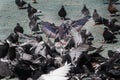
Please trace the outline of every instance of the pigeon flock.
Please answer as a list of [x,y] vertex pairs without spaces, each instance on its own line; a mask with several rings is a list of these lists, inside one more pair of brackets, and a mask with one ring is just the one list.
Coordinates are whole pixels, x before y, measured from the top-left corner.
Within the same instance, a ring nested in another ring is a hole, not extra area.
[[92,18],[94,21],[96,26],[97,25],[103,24],[105,27],[103,33],[104,42],[102,43],[110,44],[114,44],[118,42],[120,42],[119,41],[116,36],[120,34],[120,25],[119,25],[115,23],[119,21],[114,17],[119,15],[118,13],[119,11],[115,6],[113,3],[113,0],[109,0],[108,8],[107,10],[109,11],[110,15],[109,14],[109,19],[102,17],[95,8],[92,17],[89,10],[86,4],[84,4],[81,13],[83,17],[77,20],[71,20],[70,18],[66,18],[67,14],[67,8],[66,10],[63,4],[58,12],[58,17],[59,15],[60,19],[64,21],[60,26],[56,26],[55,23],[51,23],[47,21],[44,21],[40,19],[40,13],[45,12],[39,10],[35,8],[29,3],[26,2],[22,0],[15,0],[16,5],[19,10],[26,9],[26,13],[28,14],[29,23],[28,24],[31,32],[30,34],[26,34],[25,35],[23,27],[19,24],[21,23],[16,23],[16,25],[13,31],[7,38],[2,41],[0,41],[0,80],[4,79],[9,80],[13,79],[22,80],[120,80],[120,49],[115,50],[117,51],[108,50],[108,58],[101,56],[100,52],[104,51],[103,45],[98,46],[100,47],[95,47],[93,46],[93,42],[95,38],[92,34],[91,32],[84,28],[84,25]]

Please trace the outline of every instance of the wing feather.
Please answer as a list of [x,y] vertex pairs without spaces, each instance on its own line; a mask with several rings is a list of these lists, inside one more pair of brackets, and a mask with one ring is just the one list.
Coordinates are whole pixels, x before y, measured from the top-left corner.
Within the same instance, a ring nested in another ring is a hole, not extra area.
[[65,65],[55,70],[50,72],[49,74],[45,74],[41,76],[39,76],[41,77],[36,80],[68,80],[70,78],[66,77],[66,76],[69,71],[71,67],[70,64],[65,64]]
[[70,64],[65,64],[65,65],[55,70],[50,72],[49,74],[53,76],[55,75],[60,76],[67,76],[65,75],[69,72],[70,68]]

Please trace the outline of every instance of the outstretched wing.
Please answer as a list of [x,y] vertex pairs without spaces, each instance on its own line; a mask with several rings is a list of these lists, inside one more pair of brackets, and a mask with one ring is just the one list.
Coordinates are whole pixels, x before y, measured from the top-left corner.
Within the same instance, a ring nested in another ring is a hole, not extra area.
[[54,76],[54,75],[59,76],[66,76],[66,75],[69,71],[71,66],[69,65],[71,64],[65,64],[65,65],[55,70],[50,72],[49,75]]
[[41,22],[40,24],[42,25],[41,29],[43,32],[44,33],[48,36],[52,38],[55,38],[57,34],[56,35],[57,29],[55,25],[48,22]]
[[50,72],[49,74],[45,74],[43,75],[39,78],[36,80],[68,80],[68,76],[67,78],[66,76],[69,71],[71,66],[69,65],[71,64],[65,64],[65,65],[55,70]]

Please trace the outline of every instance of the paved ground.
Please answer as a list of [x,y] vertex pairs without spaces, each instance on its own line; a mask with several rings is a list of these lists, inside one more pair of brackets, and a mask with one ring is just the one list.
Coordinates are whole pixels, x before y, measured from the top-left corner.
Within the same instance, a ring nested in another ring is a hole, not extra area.
[[[26,1],[32,5],[34,7],[41,10],[43,15],[45,15],[40,17],[42,20],[48,21],[57,24],[55,25],[60,25],[62,22],[57,14],[59,9],[60,9],[61,5],[64,5],[66,10],[67,10],[68,15],[66,16],[72,19],[72,20],[76,20],[81,18],[82,17],[81,12],[81,10],[83,6],[85,3],[90,10],[91,14],[93,13],[93,9],[97,9],[100,15],[106,18],[108,18],[107,4],[103,4],[103,0],[37,0],[38,2],[38,4],[34,4],[30,1],[32,0],[24,0]],[[25,33],[30,33],[30,31],[28,25],[29,19],[28,21],[27,15],[27,11],[25,10],[19,10],[16,6],[14,0],[0,0],[0,39],[3,40],[13,31],[13,29],[18,22],[24,27],[25,31]],[[103,45],[100,43],[103,39],[102,35],[103,29],[104,26],[102,25],[97,26],[93,26],[94,24],[92,20],[91,20],[86,24],[86,28],[91,32],[92,32],[95,38],[94,43],[95,46],[98,46]],[[104,44],[103,43],[105,51],[102,53],[100,53],[106,56],[106,51],[110,49],[112,49],[112,50],[120,45],[120,39],[118,44]],[[120,5],[116,5],[118,8],[120,11]],[[120,38],[120,36],[119,35],[117,36],[119,40]],[[120,19],[120,17],[117,18]]]

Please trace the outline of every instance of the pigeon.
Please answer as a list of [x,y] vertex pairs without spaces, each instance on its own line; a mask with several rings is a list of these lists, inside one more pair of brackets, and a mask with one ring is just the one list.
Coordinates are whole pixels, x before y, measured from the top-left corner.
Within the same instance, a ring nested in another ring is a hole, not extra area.
[[109,0],[108,10],[110,13],[111,14],[116,14],[119,10],[113,5],[112,0]]
[[84,13],[84,16],[89,16],[90,14],[89,10],[86,6],[86,4],[84,4],[84,6],[82,10],[81,11],[83,15]]
[[22,0],[15,0],[15,2],[18,8],[20,9],[24,9],[25,8],[24,5],[28,3]]
[[8,52],[9,46],[10,45],[6,42],[3,43],[3,41],[1,45],[0,43],[0,59],[6,57]]
[[64,20],[67,14],[67,13],[63,5],[62,6],[60,10],[59,10],[58,14],[61,18],[62,19]]
[[36,13],[41,13],[41,11],[31,6],[31,4],[29,2],[27,9],[28,14],[28,18],[31,19],[35,14]]
[[94,9],[93,16],[92,15],[94,22],[95,20],[95,24],[100,24],[100,23],[102,19],[102,18],[98,13],[96,9]]
[[15,34],[17,32],[23,33],[24,31],[23,27],[19,25],[21,24],[17,23],[14,29]]
[[38,22],[37,22],[39,18],[38,17],[37,15],[34,15],[30,20],[29,24],[30,30],[35,32],[40,30],[39,27]]
[[105,42],[110,43],[114,43],[119,42],[115,39],[117,39],[112,32],[109,31],[108,28],[104,28],[103,37],[105,41]]

